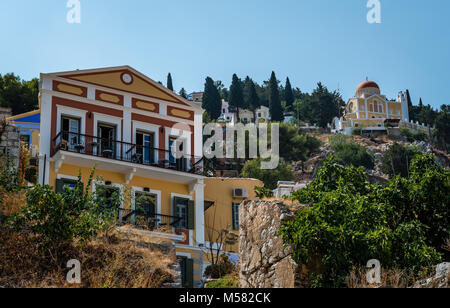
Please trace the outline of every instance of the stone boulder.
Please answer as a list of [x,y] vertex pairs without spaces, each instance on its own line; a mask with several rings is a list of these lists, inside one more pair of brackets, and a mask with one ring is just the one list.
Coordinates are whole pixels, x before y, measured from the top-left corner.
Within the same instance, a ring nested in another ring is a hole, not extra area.
[[299,206],[290,206],[281,201],[246,201],[241,205],[240,214],[240,234],[239,241],[240,263],[240,270],[239,279],[241,288],[288,288],[301,287],[302,278],[311,270],[318,270],[320,264],[316,262],[308,266],[299,265],[291,259],[292,253],[292,247],[284,245],[282,237],[277,236],[283,221],[293,220],[296,212],[302,208]]

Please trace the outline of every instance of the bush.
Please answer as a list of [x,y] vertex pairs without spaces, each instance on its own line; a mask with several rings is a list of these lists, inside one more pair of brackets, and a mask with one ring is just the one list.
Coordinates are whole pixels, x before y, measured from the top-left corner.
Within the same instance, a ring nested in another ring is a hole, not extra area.
[[352,135],[357,136],[361,136],[363,131],[362,128],[354,128],[352,131]]
[[433,266],[443,260],[439,250],[450,235],[450,210],[448,206],[450,199],[449,193],[450,171],[438,167],[431,155],[421,155],[414,160],[410,179],[397,177],[384,186],[371,184],[366,181],[364,172],[354,167],[342,167],[336,158],[330,156],[318,173],[316,179],[305,189],[293,194],[293,199],[309,206],[298,212],[295,221],[284,223],[280,231],[286,244],[291,244],[294,250],[293,257],[298,264],[307,264],[314,258],[320,257],[322,266],[322,273],[313,273],[313,285],[324,287],[340,287],[345,285],[345,278],[352,269],[364,266],[370,259],[379,259],[385,269],[404,269],[418,273],[424,268]]
[[285,163],[284,161],[280,161],[278,166],[276,169],[270,170],[262,169],[261,166],[262,158],[257,158],[245,164],[245,165],[240,176],[243,178],[251,178],[258,179],[264,182],[265,187],[272,190],[277,188],[278,181],[292,181],[294,178],[294,174],[292,168]]
[[402,128],[401,131],[401,135],[406,138],[407,141],[413,143],[411,142],[421,141],[428,141],[428,135],[424,132],[414,132],[408,129],[404,128]]
[[[90,192],[94,170],[93,169],[87,187],[84,189],[80,176],[74,189],[66,189],[61,193],[56,193],[53,187],[49,186],[34,186],[27,194],[27,200],[20,212],[14,214],[10,220],[10,224],[15,231],[19,232],[25,228],[30,230],[41,239],[41,248],[46,249],[55,247],[63,243],[72,243],[76,241],[82,244],[89,242],[96,237],[99,232],[109,229],[117,219],[117,212],[113,207],[106,212],[96,195]],[[115,201],[110,204],[117,204]]]
[[367,169],[374,169],[374,159],[367,151],[364,147],[353,142],[347,136],[337,135],[330,137],[330,144],[334,151],[336,156],[343,164],[348,165],[352,165],[356,167],[364,167]]
[[226,289],[239,288],[239,279],[237,275],[229,275],[220,280],[211,282],[206,285],[207,290],[208,289]]
[[236,268],[234,264],[229,260],[228,256],[224,255],[222,255],[219,263],[217,264],[213,264],[209,266],[205,269],[205,276],[214,279],[219,279],[223,277],[232,273]]
[[382,164],[381,169],[383,173],[388,174],[391,178],[395,176],[399,175],[403,177],[409,177],[410,173],[410,167],[411,163],[415,156],[421,154],[420,150],[416,147],[412,146],[403,146],[395,142],[384,154],[382,158]]

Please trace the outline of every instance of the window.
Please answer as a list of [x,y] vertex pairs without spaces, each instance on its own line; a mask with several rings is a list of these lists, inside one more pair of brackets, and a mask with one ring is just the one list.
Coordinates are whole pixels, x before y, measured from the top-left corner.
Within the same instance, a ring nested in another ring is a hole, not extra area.
[[232,206],[232,214],[233,230],[239,230],[239,213],[240,203],[233,203]]
[[119,201],[120,188],[112,186],[113,185],[96,185],[96,190],[97,200],[103,208],[112,209],[110,208],[117,207],[121,206],[117,204],[118,199]]
[[155,142],[155,137],[154,133],[136,132],[136,145],[137,145],[135,153],[131,156],[132,161],[137,163],[154,164],[155,162],[155,148],[154,150]]
[[188,209],[187,200],[183,199],[179,199],[177,198],[175,202],[176,202],[175,207],[175,216],[179,218],[180,218],[180,220],[177,225],[178,228],[183,229],[187,229],[187,217],[188,213],[187,212]]
[[174,216],[180,219],[178,223],[176,224],[176,228],[183,229],[191,230],[195,229],[195,205],[193,201],[183,198],[174,197]]
[[136,225],[148,225],[150,229],[154,229],[157,227],[156,206],[156,196],[145,192],[136,192],[135,195],[135,221],[134,219]]
[[353,102],[349,104],[349,112],[353,112],[354,105]]
[[75,180],[62,179],[58,179],[56,182],[56,191],[57,193],[61,193],[65,191],[66,190],[71,190],[75,189],[78,182]]
[[61,121],[62,135],[62,140],[67,143],[68,143],[68,149],[72,151],[77,149],[76,148],[80,146],[81,137],[80,134],[80,119],[72,118],[64,116],[63,116]]

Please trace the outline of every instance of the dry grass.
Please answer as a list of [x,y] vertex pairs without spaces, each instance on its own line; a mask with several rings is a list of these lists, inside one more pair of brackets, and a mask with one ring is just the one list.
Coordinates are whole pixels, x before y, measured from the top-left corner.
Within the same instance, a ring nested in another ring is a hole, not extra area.
[[432,276],[432,273],[425,272],[420,275],[415,275],[402,270],[396,270],[398,269],[390,270],[382,270],[381,275],[381,284],[369,284],[366,277],[367,269],[361,269],[359,270],[354,270],[350,273],[349,278],[349,282],[348,287],[351,288],[406,288],[413,287],[417,281],[424,279],[428,277]]
[[17,192],[8,192],[3,189],[5,188],[0,188],[0,212],[4,212],[2,213],[7,216],[11,216],[14,212],[15,213],[19,212],[22,207],[26,202],[26,193],[25,191]]
[[[157,288],[164,287],[165,283],[172,282],[175,274],[170,268],[176,259],[159,251],[146,248],[140,248],[131,242],[120,240],[115,236],[99,239],[82,248],[74,245],[62,245],[51,252],[42,253],[38,248],[38,240],[35,236],[28,234],[14,234],[3,231],[0,237],[0,286],[15,288]],[[69,269],[65,267],[70,259],[80,260],[81,265],[82,285],[69,285],[66,281],[66,276]]]

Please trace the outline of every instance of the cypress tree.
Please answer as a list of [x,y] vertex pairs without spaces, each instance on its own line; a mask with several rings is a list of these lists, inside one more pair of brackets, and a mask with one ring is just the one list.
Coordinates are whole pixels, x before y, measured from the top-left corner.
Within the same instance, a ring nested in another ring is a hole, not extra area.
[[187,99],[187,93],[185,89],[183,88],[182,88],[179,93],[180,96],[186,99]]
[[235,73],[233,76],[232,83],[230,87],[229,96],[229,104],[230,106],[235,108],[237,113],[237,119],[238,123],[240,121],[240,117],[239,113],[241,108],[243,108],[245,104],[244,99],[242,86],[242,82],[241,81]]
[[285,93],[285,97],[286,105],[289,111],[292,111],[293,109],[293,105],[295,100],[291,84],[289,78],[286,79]]
[[245,105],[252,111],[253,111],[255,122],[256,120],[256,109],[258,109],[261,105],[259,97],[257,93],[255,85],[253,81],[248,77],[247,76],[248,79],[245,84],[244,93]]
[[167,88],[172,91],[174,91],[172,79],[171,73],[169,73],[167,79]]
[[205,82],[205,86],[202,104],[202,108],[206,111],[212,120],[215,120],[219,118],[221,114],[221,107],[222,107],[220,94],[212,78],[207,77]]
[[276,77],[275,72],[272,72],[271,79],[270,77],[269,84],[269,105],[271,117],[271,120],[277,122],[283,122],[284,120],[284,116],[282,108],[277,78]]

